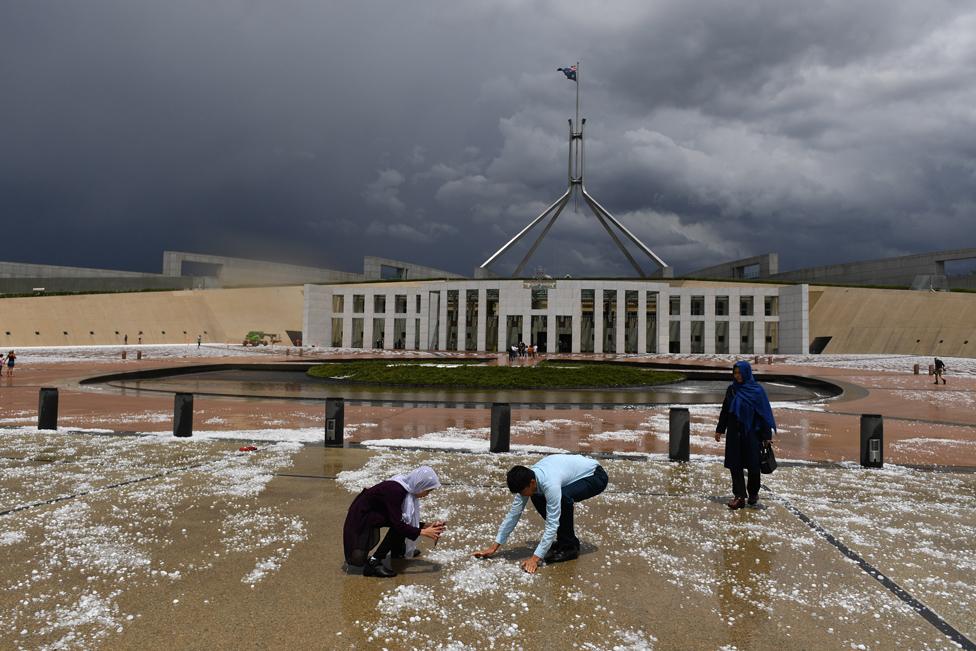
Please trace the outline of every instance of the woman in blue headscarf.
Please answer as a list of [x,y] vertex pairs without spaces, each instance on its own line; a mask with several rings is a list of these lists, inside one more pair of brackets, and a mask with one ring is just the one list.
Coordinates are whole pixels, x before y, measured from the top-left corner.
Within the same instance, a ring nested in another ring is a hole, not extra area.
[[[726,504],[733,510],[742,508],[747,504],[756,505],[761,482],[760,465],[760,455],[763,445],[772,439],[776,426],[769,401],[764,389],[754,378],[750,364],[745,361],[739,361],[733,367],[733,381],[727,389],[714,439],[719,442],[722,434],[726,434],[726,442],[724,466],[731,471],[734,498]],[[746,468],[749,474],[747,488],[744,473]]]

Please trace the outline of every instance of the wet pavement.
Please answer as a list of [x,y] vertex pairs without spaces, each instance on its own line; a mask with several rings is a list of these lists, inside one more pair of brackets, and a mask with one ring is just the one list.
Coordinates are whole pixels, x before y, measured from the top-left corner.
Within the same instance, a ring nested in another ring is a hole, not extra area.
[[[20,431],[0,437],[0,541],[5,561],[0,572],[0,648],[157,648],[163,639],[174,648],[376,648],[779,649],[784,648],[949,649],[953,630],[964,645],[975,637],[976,573],[972,543],[976,529],[976,473],[801,465],[782,468],[766,479],[759,508],[729,512],[727,474],[714,460],[681,464],[645,460],[603,459],[611,483],[604,493],[577,506],[576,527],[584,546],[579,560],[545,567],[532,577],[518,570],[542,532],[542,518],[529,510],[497,558],[476,561],[469,554],[490,543],[510,500],[503,474],[513,463],[532,464],[539,455],[493,455],[424,450],[328,449],[291,443],[255,442],[256,452],[242,452],[231,442]],[[435,549],[425,540],[420,560],[394,562],[401,575],[388,580],[366,578],[342,569],[341,527],[346,507],[359,490],[422,463],[433,465],[445,486],[423,501],[424,518],[448,520],[448,531]],[[935,614],[937,627],[906,602],[906,596]],[[866,570],[865,565],[902,588],[899,594]],[[859,565],[837,548],[838,541],[864,561]]]
[[[31,366],[28,355],[15,376],[0,382],[0,648],[158,648],[163,640],[175,648],[406,648],[752,649],[795,648],[936,649],[973,648],[976,624],[976,378],[952,377],[948,388],[909,373],[777,365],[771,371],[822,377],[847,388],[839,399],[804,405],[776,404],[778,457],[798,460],[766,478],[760,508],[728,512],[728,478],[718,457],[724,446],[712,439],[718,405],[691,405],[693,462],[679,465],[660,460],[667,451],[668,407],[635,405],[630,409],[513,409],[512,441],[522,454],[487,455],[488,409],[346,405],[346,439],[357,447],[323,449],[322,402],[196,397],[193,439],[171,437],[173,397],[78,386],[79,379],[103,373],[201,363],[190,357],[136,360],[79,359]],[[532,464],[544,448],[612,455],[601,461],[611,477],[607,492],[578,506],[576,521],[584,553],[574,562],[545,567],[533,577],[517,569],[542,532],[542,519],[528,511],[500,556],[484,562],[469,555],[490,542],[509,502],[503,474],[514,463]],[[400,577],[372,580],[343,571],[340,532],[345,510],[359,489],[422,463],[434,465],[446,485],[424,502],[425,517],[449,520],[446,537],[417,561],[395,563]],[[857,466],[860,415],[885,414],[885,469],[868,471]],[[42,385],[60,388],[60,432],[36,431],[37,394]]]

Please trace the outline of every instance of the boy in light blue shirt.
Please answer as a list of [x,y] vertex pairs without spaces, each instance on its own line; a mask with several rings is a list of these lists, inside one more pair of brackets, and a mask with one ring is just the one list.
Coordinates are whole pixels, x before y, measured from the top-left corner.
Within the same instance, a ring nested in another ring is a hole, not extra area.
[[512,505],[500,527],[494,545],[473,554],[478,558],[487,558],[495,554],[506,541],[519,520],[529,499],[546,522],[543,536],[531,557],[520,564],[527,573],[535,573],[542,559],[549,563],[571,560],[579,557],[580,541],[575,535],[573,519],[574,503],[601,494],[608,484],[608,476],[602,467],[594,460],[580,455],[558,454],[546,457],[530,468],[518,465],[509,470],[506,483],[514,496]]

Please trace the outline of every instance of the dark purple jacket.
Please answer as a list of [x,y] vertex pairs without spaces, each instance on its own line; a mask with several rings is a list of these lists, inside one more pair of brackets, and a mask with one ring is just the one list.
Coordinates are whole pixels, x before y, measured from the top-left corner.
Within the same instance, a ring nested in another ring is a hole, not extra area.
[[402,503],[407,493],[406,489],[396,481],[387,480],[364,490],[355,498],[350,506],[344,525],[343,538],[347,550],[355,548],[365,531],[382,527],[390,527],[407,538],[415,541],[420,533],[420,529],[402,521]]

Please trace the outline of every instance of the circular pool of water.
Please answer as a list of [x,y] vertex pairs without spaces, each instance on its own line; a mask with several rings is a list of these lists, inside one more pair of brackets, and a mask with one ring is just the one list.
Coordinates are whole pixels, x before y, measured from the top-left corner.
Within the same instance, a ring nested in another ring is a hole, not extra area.
[[[83,382],[111,387],[124,393],[159,392],[248,398],[322,401],[329,397],[344,397],[348,402],[377,406],[464,406],[479,407],[492,402],[505,402],[524,408],[597,408],[618,409],[645,405],[722,403],[729,382],[728,372],[709,369],[679,369],[688,378],[676,383],[643,387],[509,390],[431,387],[405,387],[362,385],[310,377],[305,372],[311,365],[246,365],[191,367],[163,369],[92,378]],[[811,402],[836,397],[843,391],[835,385],[816,379],[779,375],[759,377],[772,402]]]

